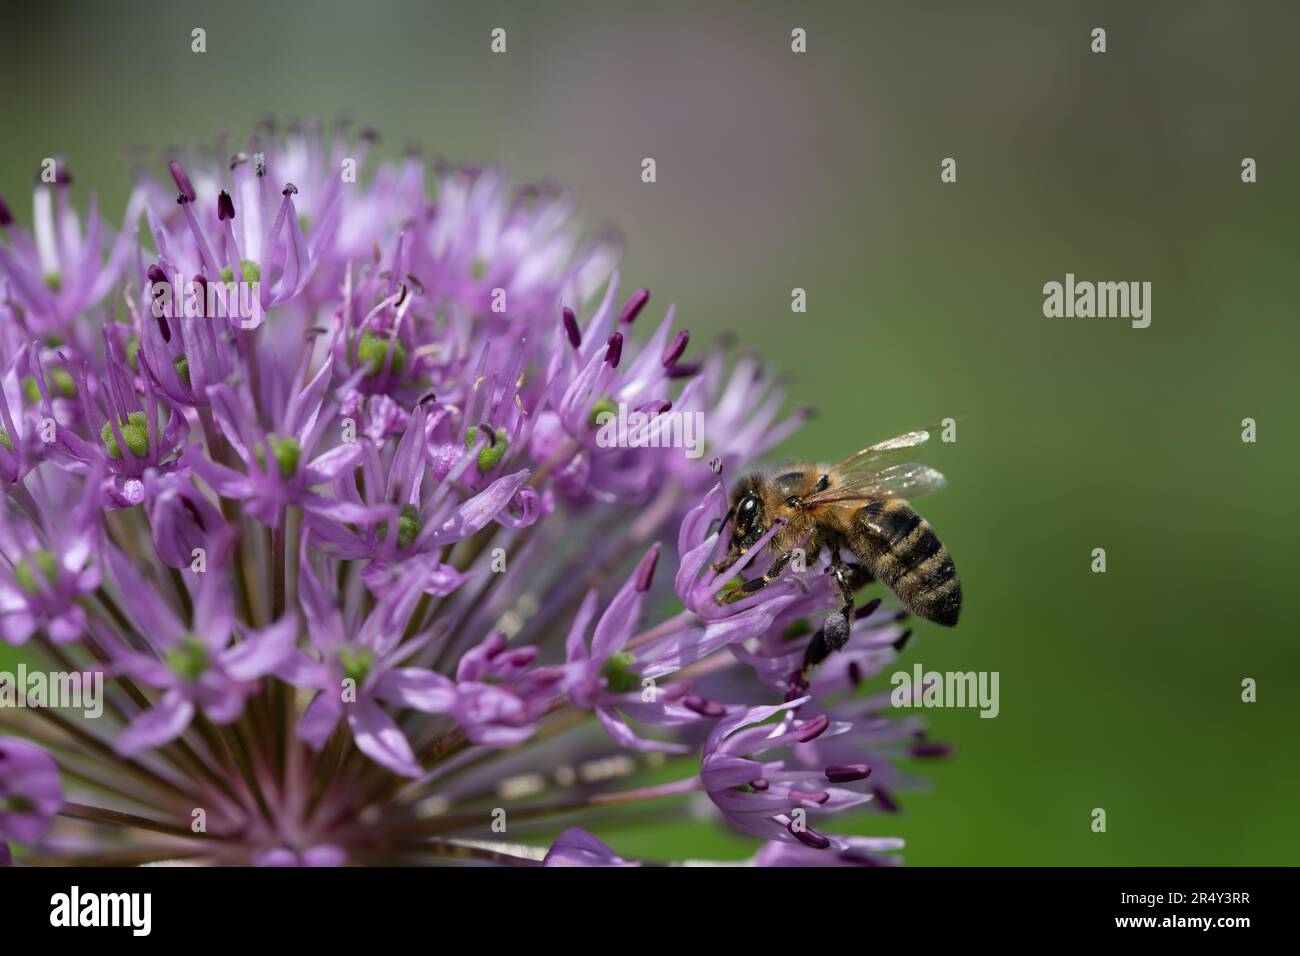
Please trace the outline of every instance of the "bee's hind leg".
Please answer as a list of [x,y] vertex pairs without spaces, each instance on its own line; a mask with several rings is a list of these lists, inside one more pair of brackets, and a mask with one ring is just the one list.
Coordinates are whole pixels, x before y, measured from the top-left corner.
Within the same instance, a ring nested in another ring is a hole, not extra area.
[[854,589],[863,583],[859,572],[865,572],[861,565],[852,565],[844,563],[837,552],[834,552],[829,571],[833,576],[844,603],[840,609],[827,616],[822,628],[814,634],[806,650],[801,670],[792,682],[806,687],[807,671],[823,662],[830,654],[843,648],[849,640],[854,609]]
[[851,588],[856,591],[866,585],[874,582],[875,577],[867,567],[860,563],[848,563],[844,565],[848,582]]

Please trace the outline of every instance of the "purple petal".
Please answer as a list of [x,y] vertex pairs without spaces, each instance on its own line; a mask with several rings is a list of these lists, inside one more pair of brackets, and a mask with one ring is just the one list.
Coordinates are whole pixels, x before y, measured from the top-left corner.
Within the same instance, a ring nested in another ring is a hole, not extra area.
[[414,546],[419,550],[427,550],[429,545],[437,546],[461,540],[485,527],[511,500],[530,475],[529,470],[523,470],[496,480],[483,491],[459,506],[454,514],[428,537],[422,533]]
[[322,748],[337,725],[343,713],[343,705],[341,697],[341,688],[329,688],[318,693],[309,704],[301,718],[298,727],[299,736],[313,749],[318,750]]
[[194,705],[180,690],[175,688],[168,691],[155,706],[137,715],[128,726],[118,736],[114,744],[115,750],[126,756],[131,756],[143,750],[160,746],[169,742],[181,735],[188,726],[194,714]]
[[657,741],[639,737],[619,714],[608,708],[598,707],[596,713],[605,730],[616,742],[625,747],[647,752],[688,753],[692,748],[688,745]]
[[222,652],[220,658],[222,669],[231,677],[237,680],[253,680],[274,672],[289,660],[294,651],[297,633],[297,619],[289,613],[267,629],[251,632],[243,642]]
[[566,639],[566,660],[570,663],[585,662],[588,658],[586,643],[586,634],[595,612],[597,599],[597,592],[593,589],[587,593],[576,615],[572,626]]
[[332,481],[340,475],[353,469],[364,454],[362,442],[348,442],[326,452],[312,461],[306,471],[306,484],[311,485]]
[[390,716],[373,701],[362,699],[348,707],[348,722],[358,749],[373,760],[402,776],[417,777],[423,775],[423,770],[416,761],[408,740]]
[[444,675],[419,668],[401,668],[388,671],[381,675],[374,688],[374,696],[387,702],[430,713],[445,713],[451,710],[456,700],[456,686]]
[[585,830],[576,827],[567,829],[558,836],[543,861],[543,866],[551,867],[608,866],[620,867],[639,866],[639,863],[628,861],[620,857],[609,847]]
[[299,502],[303,508],[341,522],[370,523],[391,517],[397,512],[397,508],[390,506],[367,506],[362,504],[329,498],[314,494],[305,494],[300,497]]

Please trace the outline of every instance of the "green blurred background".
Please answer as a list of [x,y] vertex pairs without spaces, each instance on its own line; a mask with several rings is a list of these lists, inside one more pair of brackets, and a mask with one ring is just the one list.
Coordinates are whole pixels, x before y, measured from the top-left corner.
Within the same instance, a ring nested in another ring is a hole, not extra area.
[[[958,745],[955,759],[915,766],[934,786],[904,797],[902,817],[861,817],[858,831],[905,836],[910,864],[1293,864],[1300,861],[1296,575],[1299,564],[1296,276],[1300,9],[1289,3],[525,3],[223,2],[50,4],[6,8],[0,44],[0,188],[21,220],[30,223],[29,186],[43,156],[66,155],[82,202],[91,188],[115,218],[127,199],[132,151],[245,133],[259,116],[351,117],[382,130],[390,157],[410,138],[442,156],[506,163],[519,178],[553,176],[577,190],[590,223],[615,222],[626,237],[625,282],[649,286],[699,338],[731,330],[788,376],[792,398],[821,411],[784,451],[828,459],[924,422],[959,417],[958,441],[929,455],[951,486],[924,506],[961,568],[967,605],[954,633],[922,624],[902,664],[1001,672],[1001,716],[981,721],[975,711],[931,711],[935,735]],[[1044,319],[1041,287],[1069,271],[1081,279],[1151,281],[1153,324],[1141,331],[1120,320]],[[750,849],[703,818],[665,828],[601,833],[626,856],[743,857]],[[507,29],[508,54],[489,54],[489,30]],[[807,289],[808,314],[790,314],[791,288]],[[1242,157],[1258,160],[1259,183],[1240,183]],[[1089,32],[1106,27],[1109,52],[1092,55]],[[942,158],[958,160],[957,184],[939,182]],[[640,183],[640,160],[657,159],[658,183]],[[190,53],[190,29],[207,29],[207,53]],[[808,53],[790,52],[791,28],[807,29]],[[1258,703],[1240,702],[1242,678],[1258,680]],[[1241,443],[1242,418],[1258,420],[1259,442]],[[1108,573],[1089,572],[1094,547],[1107,549]],[[1090,831],[1092,808],[1107,810],[1108,833]]]

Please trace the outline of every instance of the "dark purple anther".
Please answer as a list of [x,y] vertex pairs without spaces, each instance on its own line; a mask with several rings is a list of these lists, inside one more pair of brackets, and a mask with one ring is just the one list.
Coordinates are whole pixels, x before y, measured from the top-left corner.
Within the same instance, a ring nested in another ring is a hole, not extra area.
[[578,325],[574,311],[568,307],[564,307],[562,311],[562,319],[564,328],[570,345],[575,349],[580,347],[582,339],[581,331]]
[[656,545],[647,553],[637,567],[634,588],[639,592],[644,593],[648,591],[652,583],[656,568],[659,555],[660,548]]
[[686,350],[690,338],[688,330],[681,330],[677,334],[665,352],[661,362],[665,369],[672,369]]
[[12,215],[3,197],[4,196],[0,196],[0,228],[6,228],[14,222]]
[[606,363],[612,368],[617,368],[620,363],[623,343],[623,337],[621,332],[616,332],[611,335],[607,341],[607,351],[605,359]]
[[884,788],[878,786],[874,788],[875,799],[874,804],[887,813],[896,813],[900,811],[900,806],[893,796],[891,792]]
[[754,791],[765,792],[769,789],[770,785],[769,781],[765,778],[757,778],[749,784]]
[[540,652],[537,647],[524,647],[510,651],[503,659],[509,666],[517,668],[525,668],[531,666],[536,660]]
[[855,611],[854,616],[854,620],[861,620],[867,618],[879,608],[882,602],[881,597],[874,598],[865,605]]
[[828,849],[831,844],[829,839],[813,830],[804,828],[796,829],[793,818],[787,825],[787,830],[800,842],[811,849]]
[[695,375],[701,370],[701,365],[697,363],[687,363],[673,366],[667,370],[667,378],[672,379],[687,378]]
[[913,747],[911,753],[913,757],[921,759],[929,759],[946,758],[952,755],[953,749],[948,743],[921,743]]
[[293,194],[297,194],[299,190],[292,182],[287,182],[282,190],[282,195],[287,196]]
[[726,711],[725,707],[719,702],[708,700],[697,695],[690,695],[683,700],[683,706],[696,713],[708,717],[721,717],[725,715]]
[[913,632],[910,628],[904,631],[900,636],[900,637],[893,642],[893,646],[896,651],[901,652],[908,642]]
[[802,802],[810,802],[819,805],[823,805],[830,800],[830,794],[824,791],[814,792],[809,792],[791,789],[790,796]]
[[[53,184],[57,186],[69,186],[73,183],[73,178],[67,169],[66,165],[61,160],[55,162]],[[38,182],[44,182],[42,174],[38,174]]]
[[649,301],[650,295],[649,290],[643,288],[634,293],[623,306],[619,316],[620,323],[631,324]]
[[871,767],[865,764],[857,764],[853,765],[836,765],[828,766],[825,770],[825,776],[830,783],[847,783],[866,779],[871,773]]
[[233,220],[235,217],[235,210],[232,198],[227,191],[221,190],[218,197],[217,208],[218,217],[219,221]]
[[192,184],[180,163],[174,160],[169,163],[169,171],[181,195],[178,198],[178,202],[194,202],[197,198],[197,194]]
[[862,674],[861,669],[857,661],[850,661],[847,668],[847,675],[853,687],[860,687],[862,680]]
[[795,736],[799,742],[806,743],[815,739],[823,733],[829,727],[829,718],[823,714],[804,723],[797,728]]

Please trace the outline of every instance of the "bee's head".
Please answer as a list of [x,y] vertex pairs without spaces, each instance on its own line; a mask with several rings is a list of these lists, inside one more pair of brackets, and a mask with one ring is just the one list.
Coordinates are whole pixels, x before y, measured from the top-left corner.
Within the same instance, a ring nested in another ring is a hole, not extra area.
[[742,551],[752,547],[767,530],[767,519],[763,500],[758,491],[758,480],[754,478],[747,478],[738,485],[733,495],[732,504],[728,517],[732,530],[730,544],[732,551]]

